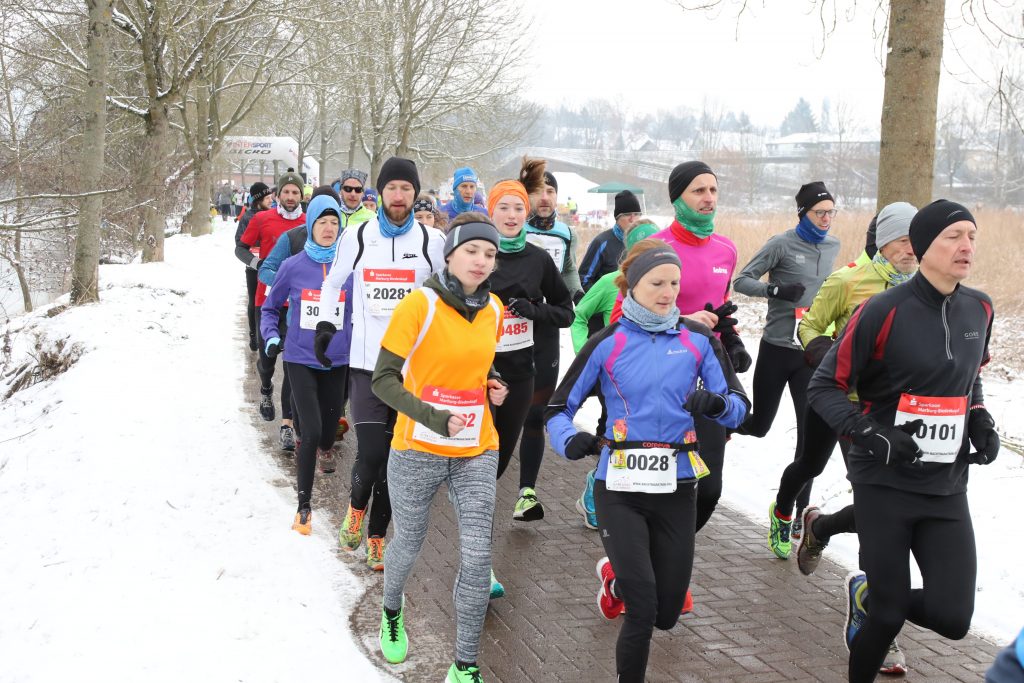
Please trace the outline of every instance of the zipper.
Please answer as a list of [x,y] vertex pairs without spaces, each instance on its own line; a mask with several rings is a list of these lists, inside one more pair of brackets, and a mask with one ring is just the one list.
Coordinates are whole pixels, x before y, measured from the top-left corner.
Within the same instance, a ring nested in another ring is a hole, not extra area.
[[948,361],[954,359],[951,353],[950,342],[950,332],[947,319],[946,310],[947,305],[951,297],[945,297],[941,308],[942,316],[942,320],[945,332],[945,348]]

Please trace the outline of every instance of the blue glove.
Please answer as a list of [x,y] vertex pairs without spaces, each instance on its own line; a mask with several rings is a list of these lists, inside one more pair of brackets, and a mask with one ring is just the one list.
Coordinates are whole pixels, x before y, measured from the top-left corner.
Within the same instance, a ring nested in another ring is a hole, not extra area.
[[281,339],[278,337],[274,337],[266,341],[265,352],[268,358],[274,359],[280,352],[282,347],[281,344]]

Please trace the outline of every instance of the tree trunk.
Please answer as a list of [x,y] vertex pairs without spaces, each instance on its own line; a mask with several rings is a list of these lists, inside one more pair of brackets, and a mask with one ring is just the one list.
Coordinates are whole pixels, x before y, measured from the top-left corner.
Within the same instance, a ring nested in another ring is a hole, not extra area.
[[934,174],[937,107],[943,40],[945,1],[941,0],[891,0],[889,29],[881,128],[877,206],[878,210],[895,201],[907,201],[920,208],[931,202]]
[[144,263],[164,261],[164,215],[157,205],[165,191],[164,174],[164,154],[169,128],[167,109],[163,101],[152,100],[146,122],[146,130],[144,139],[142,164],[136,186],[136,200],[144,204],[142,212],[143,220],[143,242],[142,259]]
[[211,155],[211,99],[213,95],[206,78],[202,75],[196,78],[196,104],[195,147],[193,151],[194,179],[192,204],[185,220],[193,237],[211,233],[211,223],[209,207],[211,202],[210,188],[212,183],[213,163]]
[[361,97],[355,97],[355,110],[351,125],[351,130],[348,154],[348,164],[346,168],[355,168],[355,159],[357,143],[361,133],[361,120],[362,116]]
[[[83,133],[79,171],[79,192],[98,190],[102,183],[104,164],[106,123],[106,92],[109,46],[109,35],[112,16],[110,0],[87,0],[89,22],[87,39],[88,83],[84,99],[85,125]],[[102,195],[84,197],[80,205],[79,220],[72,275],[71,304],[82,304],[98,301],[98,271],[100,247],[100,215]]]
[[327,175],[327,169],[329,150],[329,146],[328,121],[326,95],[321,87],[317,89],[317,105],[318,123],[320,143],[319,146],[319,166],[318,170],[319,178],[319,185],[327,184],[328,180]]
[[[18,119],[15,111],[10,80],[9,66],[4,57],[4,52],[0,49],[0,73],[2,73],[6,123],[10,140],[9,147],[13,150],[14,196],[19,197],[25,196],[23,167],[22,160],[23,156]],[[13,259],[6,254],[2,255],[12,266],[16,274],[23,301],[24,312],[32,312],[33,308],[29,283],[23,265],[23,231],[19,228],[14,230],[13,251]],[[23,201],[16,201],[14,208],[13,224],[17,224],[24,220],[25,210]],[[4,211],[4,218],[8,217]]]

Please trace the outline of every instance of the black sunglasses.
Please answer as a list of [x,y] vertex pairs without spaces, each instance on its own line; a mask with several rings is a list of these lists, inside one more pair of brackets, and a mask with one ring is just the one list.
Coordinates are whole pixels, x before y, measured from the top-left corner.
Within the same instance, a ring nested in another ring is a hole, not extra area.
[[342,186],[342,190],[347,193],[363,193],[363,187]]

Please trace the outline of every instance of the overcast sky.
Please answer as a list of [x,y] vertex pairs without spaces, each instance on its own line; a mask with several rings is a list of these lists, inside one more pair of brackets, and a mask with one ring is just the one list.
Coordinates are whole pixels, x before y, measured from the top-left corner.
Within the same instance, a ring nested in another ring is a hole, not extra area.
[[[737,24],[735,0],[729,0],[715,13],[685,11],[669,0],[522,0],[526,10],[534,16],[531,51],[535,66],[526,89],[527,97],[554,107],[562,101],[579,103],[591,98],[628,98],[631,111],[686,106],[700,110],[705,97],[728,109],[747,111],[755,125],[778,126],[801,95],[810,102],[817,116],[823,98],[828,97],[834,113],[840,102],[853,109],[856,121],[861,127],[877,128],[881,110],[884,70],[878,59],[883,42],[873,34],[885,30],[886,17],[874,12],[875,2],[862,2],[851,18],[839,16],[835,30],[825,39],[818,14],[809,0],[768,1],[769,9],[753,0]],[[965,66],[947,40],[941,99],[964,89],[957,82]],[[959,26],[958,3],[949,3],[958,6],[947,10],[948,25]],[[985,50],[967,50],[969,60],[988,60]],[[960,30],[957,42],[976,45],[974,39]],[[839,0],[839,5],[853,5],[852,0]]]

